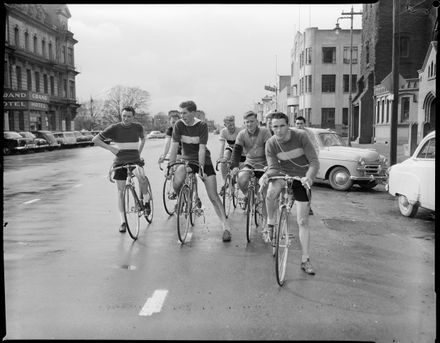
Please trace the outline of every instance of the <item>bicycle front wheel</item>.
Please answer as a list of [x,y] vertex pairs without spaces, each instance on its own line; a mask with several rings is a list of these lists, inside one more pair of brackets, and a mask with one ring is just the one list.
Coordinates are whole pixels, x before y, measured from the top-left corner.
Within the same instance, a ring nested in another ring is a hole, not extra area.
[[281,210],[278,228],[277,227],[276,244],[275,260],[276,268],[276,276],[278,284],[281,286],[284,284],[286,273],[287,259],[288,255],[288,251],[290,244],[290,239],[288,229],[288,214],[287,210],[284,205]]
[[173,215],[175,211],[175,205],[177,201],[178,200],[177,195],[175,195],[172,183],[172,178],[169,176],[165,178],[163,186],[163,200],[164,208],[168,215]]
[[191,201],[191,193],[188,185],[183,185],[180,191],[178,200],[177,215],[177,228],[178,238],[181,243],[184,243],[191,225],[190,221]]
[[231,212],[231,209],[233,205],[234,197],[234,190],[232,187],[231,176],[229,173],[226,177],[224,185],[224,189],[223,194],[222,201],[225,212],[226,218],[228,218]]
[[130,185],[126,185],[124,191],[124,196],[123,207],[125,220],[128,232],[132,239],[136,240],[138,238],[140,226],[140,218],[142,215],[142,205],[138,197],[135,189]]
[[254,192],[253,190],[249,188],[248,191],[248,198],[246,212],[247,216],[246,225],[246,232],[247,242],[250,242],[251,231],[252,225],[252,221],[254,214],[255,209],[254,208],[254,200],[255,202],[254,196]]

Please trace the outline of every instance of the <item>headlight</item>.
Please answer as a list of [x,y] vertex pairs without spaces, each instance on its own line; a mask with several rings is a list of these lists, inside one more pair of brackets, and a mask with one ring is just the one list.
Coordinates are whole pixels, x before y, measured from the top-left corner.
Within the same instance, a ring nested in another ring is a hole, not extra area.
[[382,165],[388,165],[388,160],[384,155],[380,155],[379,160]]
[[359,164],[362,166],[364,166],[366,163],[363,157],[360,157],[358,161],[358,165]]

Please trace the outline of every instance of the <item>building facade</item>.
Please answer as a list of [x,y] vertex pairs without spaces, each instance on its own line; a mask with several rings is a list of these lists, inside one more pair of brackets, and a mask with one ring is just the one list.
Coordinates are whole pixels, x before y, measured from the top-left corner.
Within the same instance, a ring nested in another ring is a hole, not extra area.
[[[302,116],[306,119],[306,125],[314,127],[331,128],[346,137],[348,129],[350,58],[350,30],[340,30],[337,34],[337,30],[320,30],[315,27],[306,28],[303,33],[299,32],[295,35],[293,48],[291,50],[291,89],[287,104],[293,117]],[[356,94],[357,81],[360,70],[361,30],[353,30],[352,71],[352,95]]]
[[5,16],[4,96],[4,129],[25,131],[42,130],[61,131],[74,129],[73,120],[76,114],[76,110],[79,106],[76,97],[76,87],[75,78],[78,73],[75,66],[74,53],[74,46],[77,42],[68,28],[68,21],[71,15],[66,5],[44,4],[4,4]]
[[[370,143],[374,140],[375,130],[376,106],[374,92],[375,86],[379,85],[391,71],[392,65],[393,25],[393,0],[381,0],[374,3],[363,5],[362,26],[362,46],[360,68],[361,75],[359,79],[358,92],[353,100],[355,120],[359,122],[359,130],[355,133],[359,143]],[[417,71],[422,65],[430,40],[431,42],[437,16],[435,7],[431,5],[432,1],[423,0],[411,7],[412,1],[400,1],[400,8],[396,9],[399,14],[399,40],[400,50],[398,59],[399,67],[399,72],[405,80],[418,78]]]

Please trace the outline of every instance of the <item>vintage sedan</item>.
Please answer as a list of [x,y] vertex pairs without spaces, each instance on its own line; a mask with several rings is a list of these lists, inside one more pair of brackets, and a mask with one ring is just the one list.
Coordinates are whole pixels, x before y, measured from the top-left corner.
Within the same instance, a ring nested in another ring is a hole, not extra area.
[[28,152],[29,148],[27,145],[27,139],[22,137],[21,135],[14,131],[4,131],[3,146],[3,153],[4,155],[8,155],[12,153],[19,153]]
[[37,137],[36,135],[28,131],[20,131],[19,134],[23,137],[29,139],[27,140],[33,144],[30,147],[31,150],[36,151],[42,151],[46,150],[49,146],[48,142],[45,139]]
[[403,216],[414,217],[420,207],[433,211],[435,210],[435,131],[432,131],[423,138],[411,157],[402,162],[391,166],[388,170],[389,177],[386,188],[390,194],[397,197],[398,208]]
[[166,136],[166,134],[159,131],[152,131],[148,134],[147,134],[146,138],[148,139],[159,138],[165,138]]
[[320,168],[317,175],[317,181],[322,181],[327,180],[333,189],[341,191],[347,191],[355,184],[365,189],[369,189],[373,188],[379,183],[386,182],[387,178],[386,173],[388,166],[386,157],[378,153],[375,149],[359,148],[347,146],[340,135],[329,129],[313,128],[307,127],[305,129],[317,151],[320,164]]
[[46,140],[48,145],[47,150],[51,151],[52,150],[57,149],[61,146],[60,145],[55,137],[51,131],[45,130],[39,130],[37,131],[30,131],[38,138],[40,138]]

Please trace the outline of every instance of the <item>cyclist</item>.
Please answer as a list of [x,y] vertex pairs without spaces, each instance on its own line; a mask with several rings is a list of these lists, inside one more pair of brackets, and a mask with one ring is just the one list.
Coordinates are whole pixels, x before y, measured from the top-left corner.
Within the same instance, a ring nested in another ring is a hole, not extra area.
[[[313,145],[308,136],[303,130],[294,129],[290,129],[288,125],[288,118],[286,114],[279,112],[274,112],[272,119],[272,127],[274,131],[274,135],[268,141],[266,145],[266,155],[268,163],[268,168],[266,173],[260,180],[260,185],[267,184],[267,180],[270,176],[286,174],[290,176],[301,176],[301,182],[295,180],[293,188],[294,196],[297,209],[297,221],[299,228],[299,235],[302,251],[301,268],[308,274],[314,275],[315,272],[311,264],[309,255],[310,245],[309,206],[309,201],[304,184],[311,186],[316,175],[319,169],[319,160]],[[285,180],[277,179],[269,182],[266,199],[267,213],[268,214],[267,227],[263,232],[263,238],[266,242],[270,241],[271,233],[275,224],[276,202],[281,191],[285,185]]]
[[[144,194],[144,200],[147,213],[151,211],[149,203],[148,188],[148,180],[145,176],[144,171],[142,167],[144,163],[140,156],[145,144],[144,130],[141,124],[134,121],[135,109],[130,106],[122,108],[121,118],[121,122],[110,125],[94,137],[92,141],[94,144],[111,152],[116,156],[113,162],[113,168],[128,163],[134,163],[140,166],[133,171],[138,179],[141,192]],[[116,181],[118,193],[118,207],[121,223],[119,230],[122,233],[126,232],[126,226],[123,207],[123,200],[125,184],[127,176],[127,171],[124,167],[116,170],[113,177]],[[111,145],[104,142],[105,139],[111,139],[115,144]]]
[[[237,136],[232,155],[231,166],[233,175],[237,175],[237,182],[241,191],[245,194],[247,194],[247,186],[250,179],[250,172],[241,170],[240,171],[239,164],[240,157],[243,151],[246,153],[246,160],[244,161],[242,169],[246,167],[250,167],[258,169],[262,169],[267,166],[267,163],[265,153],[265,145],[267,141],[271,136],[269,129],[263,127],[259,127],[259,124],[256,113],[252,111],[249,111],[244,114],[245,129],[241,130]],[[263,172],[256,171],[255,176],[259,179],[263,174]],[[265,217],[266,208],[263,203],[263,217]],[[264,191],[262,193],[264,196]],[[245,197],[245,202],[247,201]]]
[[[168,114],[169,118],[169,123],[170,125],[166,131],[166,139],[163,154],[159,157],[158,161],[159,165],[161,163],[167,158],[169,159],[169,157],[168,153],[171,145],[172,139],[172,134],[174,125],[180,118],[180,116],[179,111],[175,110],[171,110]],[[173,200],[177,198],[177,195],[173,190],[168,196],[169,199]],[[181,159],[181,143],[179,143],[177,154],[177,159]]]
[[271,135],[275,134],[274,133],[272,129],[271,123],[272,117],[272,116],[274,112],[268,112],[265,116],[266,123],[266,127],[270,130]]
[[[232,115],[224,117],[224,128],[220,131],[219,138],[221,143],[219,157],[218,161],[222,162],[226,162],[230,160],[236,138],[238,134],[241,129],[235,126],[235,117]],[[228,171],[228,167],[225,163],[221,163],[220,168],[223,180],[223,184],[221,188],[220,194],[222,197],[224,190],[224,184]],[[244,162],[246,155],[242,155],[239,162]]]
[[[208,139],[208,127],[206,123],[195,117],[197,106],[193,101],[185,101],[180,104],[182,119],[178,120],[174,126],[173,133],[169,164],[173,164],[176,160],[178,145],[182,141],[182,158],[185,160],[195,160],[199,162],[200,168],[193,165],[190,166],[192,170],[200,175],[204,183],[209,198],[214,207],[215,212],[222,222],[223,230],[223,241],[227,242],[231,241],[231,234],[229,225],[226,218],[222,202],[217,192],[217,184],[215,171],[211,160],[210,153],[206,146]],[[180,165],[175,169],[173,184],[174,189],[178,194],[183,184],[186,176],[186,170],[184,165]]]

